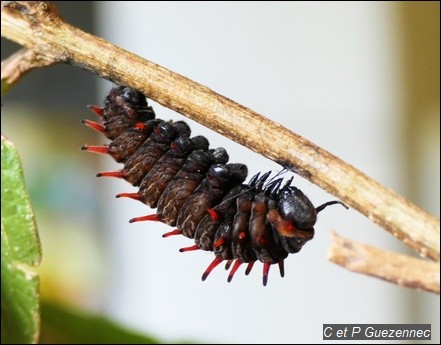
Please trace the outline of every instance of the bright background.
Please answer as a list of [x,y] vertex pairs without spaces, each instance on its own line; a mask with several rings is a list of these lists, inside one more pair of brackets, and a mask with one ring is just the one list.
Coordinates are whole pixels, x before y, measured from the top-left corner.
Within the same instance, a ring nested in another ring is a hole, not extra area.
[[[82,127],[78,119],[95,117],[84,108],[85,104],[100,103],[112,85],[103,81],[94,89],[96,79],[85,72],[64,66],[53,69],[65,74],[62,81],[55,79],[56,71],[38,71],[20,84],[3,103],[2,111],[15,116],[2,117],[2,129],[20,150],[42,237],[44,256],[42,270],[43,292],[49,297],[101,312],[130,327],[152,333],[170,341],[188,339],[212,342],[267,343],[322,343],[322,323],[432,323],[432,343],[439,343],[439,296],[398,287],[373,278],[351,273],[327,261],[326,255],[332,230],[352,239],[390,250],[409,253],[405,246],[354,210],[332,207],[320,214],[314,240],[285,261],[285,278],[281,279],[276,269],[271,270],[267,288],[261,287],[261,265],[257,265],[250,276],[244,277],[242,267],[230,284],[226,283],[227,272],[218,267],[203,284],[199,278],[214,256],[205,252],[178,253],[178,248],[193,244],[186,238],[161,239],[161,234],[172,229],[165,225],[148,223],[127,224],[131,217],[152,213],[147,207],[130,200],[115,200],[114,194],[132,190],[126,182],[94,178],[97,171],[119,168],[111,159],[80,153],[77,149],[84,143],[105,143],[104,139]],[[268,117],[321,146],[438,217],[440,208],[439,75],[439,3],[363,3],[201,2],[100,2],[78,5],[68,1],[64,10],[58,2],[62,14],[71,22],[137,54],[194,80]],[[189,120],[194,134],[208,136],[213,147],[224,146],[230,154],[230,161],[247,163],[251,175],[259,171],[280,171],[280,166]],[[297,175],[294,182],[317,205],[335,198]],[[183,117],[152,102],[158,118],[179,120]],[[32,100],[41,106],[41,115],[34,117],[37,110]]]

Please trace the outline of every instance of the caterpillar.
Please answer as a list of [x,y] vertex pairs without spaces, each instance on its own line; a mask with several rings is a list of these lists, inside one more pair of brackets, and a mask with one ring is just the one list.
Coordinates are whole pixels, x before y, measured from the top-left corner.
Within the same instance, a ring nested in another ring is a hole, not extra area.
[[159,221],[177,228],[162,236],[182,235],[195,240],[193,245],[179,250],[183,252],[197,250],[213,251],[215,258],[201,276],[204,281],[216,266],[225,260],[227,269],[231,268],[227,279],[229,283],[241,264],[247,263],[245,274],[249,274],[256,260],[263,263],[263,285],[266,286],[271,265],[278,264],[280,275],[284,277],[284,259],[291,253],[298,253],[305,243],[313,238],[317,214],[330,205],[339,204],[348,207],[339,201],[330,201],[316,207],[301,190],[291,185],[293,177],[283,184],[283,178],[274,177],[269,179],[271,172],[254,175],[246,185],[244,182],[248,173],[246,165],[239,163],[228,163],[229,157],[224,148],[210,149],[208,140],[202,136],[190,137],[190,127],[183,121],[166,121],[156,118],[154,110],[149,106],[145,95],[129,87],[116,85],[111,90],[104,102],[104,107],[93,105],[88,107],[101,118],[102,123],[86,120],[81,121],[87,126],[105,135],[111,142],[104,146],[84,145],[81,150],[110,155],[116,162],[124,164],[123,169],[98,173],[97,177],[114,177],[124,179],[140,189],[135,193],[121,193],[116,196],[137,200],[157,210],[156,214],[133,218],[130,222],[147,221]]

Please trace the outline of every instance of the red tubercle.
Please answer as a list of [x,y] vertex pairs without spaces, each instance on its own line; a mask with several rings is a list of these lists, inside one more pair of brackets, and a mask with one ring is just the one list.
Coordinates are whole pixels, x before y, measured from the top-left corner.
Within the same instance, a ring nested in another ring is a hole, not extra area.
[[134,199],[139,201],[141,198],[140,194],[138,193],[120,193],[116,195],[116,198],[120,198],[122,197]]
[[264,235],[260,235],[262,236],[258,236],[256,239],[256,241],[260,246],[264,247],[267,243],[267,240],[265,236]]
[[278,262],[279,269],[281,277],[283,278],[284,276],[284,260],[282,260]]
[[239,233],[239,239],[242,240],[246,238],[246,233],[242,231],[242,232]]
[[105,131],[104,127],[103,125],[96,122],[92,121],[85,119],[87,120],[82,120],[81,122],[90,128],[100,133],[104,133]]
[[271,266],[271,263],[267,262],[264,262],[263,267],[263,285],[266,286],[267,284],[269,271]]
[[214,221],[218,221],[219,217],[219,216],[216,211],[212,208],[208,208],[207,211],[209,213],[211,217]]
[[229,269],[231,265],[234,261],[232,258],[231,260],[227,260],[227,261],[225,265],[225,270],[228,270]]
[[249,262],[245,271],[245,275],[249,275],[249,274],[251,271],[255,263],[255,261],[250,261],[252,262]]
[[101,117],[104,115],[104,108],[94,105],[88,105],[87,107],[91,110],[97,115]]
[[243,262],[240,260],[236,260],[228,276],[227,281],[230,282],[233,278],[234,275],[240,266]]
[[203,274],[202,277],[202,281],[205,281],[208,276],[214,268],[220,264],[223,260],[220,256],[217,256],[211,263]]
[[221,246],[225,241],[226,240],[222,237],[218,239],[213,245],[214,248],[217,248]]
[[165,238],[170,236],[181,235],[182,233],[182,231],[178,229],[176,229],[174,230],[163,234],[162,237]]
[[100,177],[109,177],[120,178],[124,178],[126,177],[126,173],[124,171],[120,170],[121,171],[108,171],[99,173],[95,176]]
[[106,145],[98,146],[100,145],[86,145],[80,148],[82,150],[95,153],[104,154],[109,154],[109,147]]
[[149,215],[138,217],[133,218],[129,220],[129,223],[131,223],[143,221],[158,221],[160,220],[158,215],[156,214],[153,214]]
[[135,128],[142,130],[147,129],[148,126],[144,123],[140,122],[141,123],[137,123],[134,125],[134,129]]
[[198,250],[201,248],[197,245],[192,245],[194,246],[186,247],[179,249],[179,252],[184,252]]

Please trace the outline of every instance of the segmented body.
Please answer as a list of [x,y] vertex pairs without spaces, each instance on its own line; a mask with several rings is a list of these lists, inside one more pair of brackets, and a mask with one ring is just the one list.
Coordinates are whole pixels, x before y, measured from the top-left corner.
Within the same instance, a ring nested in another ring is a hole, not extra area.
[[115,86],[106,98],[104,107],[91,106],[92,110],[102,118],[102,124],[84,120],[86,125],[104,134],[112,142],[106,146],[83,146],[84,150],[111,155],[117,162],[125,164],[121,170],[99,173],[98,176],[108,176],[122,178],[140,189],[137,193],[123,193],[116,196],[136,199],[157,210],[156,214],[132,219],[131,222],[145,220],[157,220],[178,228],[163,237],[180,234],[195,240],[195,245],[180,250],[185,251],[200,249],[214,252],[215,258],[202,276],[203,281],[215,266],[225,260],[233,266],[228,277],[229,282],[241,264],[248,263],[247,275],[256,261],[260,261],[264,264],[262,284],[266,285],[270,265],[278,263],[282,277],[284,276],[283,261],[290,253],[298,253],[305,243],[313,238],[317,213],[327,206],[340,202],[332,201],[315,208],[307,197],[298,189],[291,185],[292,179],[283,185],[281,177],[268,182],[269,173],[255,175],[248,184],[244,184],[247,174],[247,166],[239,163],[228,163],[228,155],[223,148],[209,149],[208,140],[202,136],[190,137],[190,129],[184,121],[168,122],[156,118],[153,109],[149,107],[143,94],[128,87]]

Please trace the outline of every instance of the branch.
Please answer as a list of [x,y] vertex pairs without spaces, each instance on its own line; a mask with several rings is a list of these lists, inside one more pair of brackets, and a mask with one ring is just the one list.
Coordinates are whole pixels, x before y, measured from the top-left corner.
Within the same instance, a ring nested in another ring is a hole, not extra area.
[[45,56],[40,54],[36,51],[23,48],[12,55],[8,58],[2,61],[1,66],[1,71],[2,87],[1,91],[2,95],[5,93],[26,74],[32,70],[36,68],[45,67],[56,63],[57,61],[53,59],[49,59]]
[[350,165],[328,152],[282,126],[231,100],[218,94],[204,86],[67,24],[60,18],[51,2],[6,1],[2,3],[2,15],[1,19],[2,35],[50,59],[71,64],[93,72],[112,81],[138,89],[157,102],[184,115],[270,159],[282,164],[340,199],[366,216],[423,256],[439,261],[440,227],[439,219],[428,214],[402,197],[381,185]]
[[351,241],[342,237],[335,233],[331,233],[332,242],[328,254],[328,259],[333,262],[349,270],[383,279],[396,284],[407,287],[436,293],[440,294],[440,263],[411,257],[406,255],[384,251],[371,246]]

